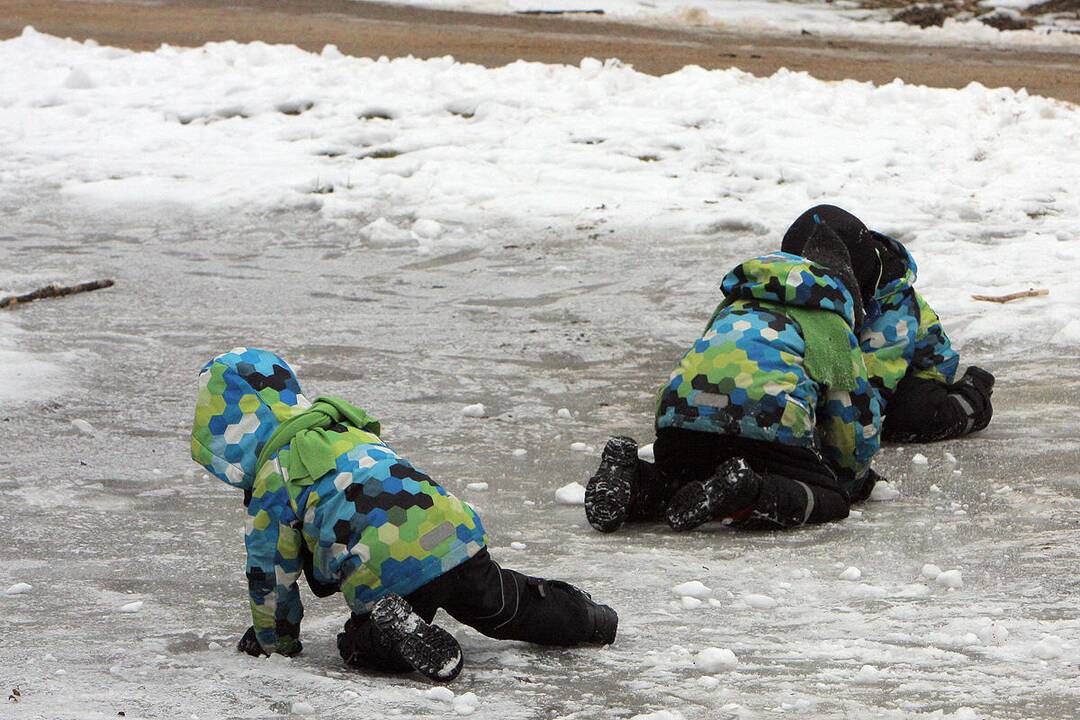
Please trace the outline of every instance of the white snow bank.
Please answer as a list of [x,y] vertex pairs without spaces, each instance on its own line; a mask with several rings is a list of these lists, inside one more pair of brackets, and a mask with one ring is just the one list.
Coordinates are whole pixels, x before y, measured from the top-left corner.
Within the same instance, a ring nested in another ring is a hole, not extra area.
[[[583,60],[579,67],[517,62],[495,70],[454,62],[451,58],[379,60],[344,57],[332,47],[317,55],[291,46],[226,43],[139,53],[49,37],[29,29],[0,46],[0,175],[6,188],[58,187],[67,197],[111,208],[155,208],[172,203],[203,211],[306,210],[366,227],[362,243],[483,244],[495,236],[484,229],[514,227],[573,236],[583,220],[637,235],[737,239],[761,252],[774,246],[791,220],[814,202],[837,203],[908,244],[920,264],[919,288],[947,322],[953,340],[991,343],[1002,358],[1030,353],[1034,337],[1047,357],[1080,341],[1080,322],[1072,317],[1080,298],[1080,250],[1074,218],[1080,217],[1080,186],[1066,181],[1080,164],[1080,110],[1064,103],[974,84],[960,90],[824,81],[782,70],[769,78],[689,67],[661,78],[640,74],[616,61]],[[1002,305],[975,302],[970,293],[999,294],[1031,287],[1049,287],[1051,295]],[[68,88],[74,68],[91,80]]]
[[[1080,22],[1067,17],[1057,18],[1050,16],[1040,19],[1037,32],[1023,31],[1000,31],[974,19],[948,19],[942,27],[922,28],[891,20],[896,9],[865,10],[852,1],[808,0],[785,2],[778,0],[387,0],[396,4],[500,14],[541,10],[577,11],[602,10],[605,15],[619,20],[653,25],[714,27],[722,30],[761,33],[798,34],[804,31],[825,36],[927,43],[969,43],[1001,45],[1052,45],[1068,47],[1080,47],[1080,40],[1066,33],[1050,31],[1080,28]],[[1038,0],[1020,4],[1006,0],[983,3],[995,7],[1026,7]]]

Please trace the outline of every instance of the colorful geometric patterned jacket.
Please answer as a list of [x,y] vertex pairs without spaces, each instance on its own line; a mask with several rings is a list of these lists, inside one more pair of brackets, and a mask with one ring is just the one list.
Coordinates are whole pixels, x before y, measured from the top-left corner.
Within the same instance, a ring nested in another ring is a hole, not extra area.
[[[799,256],[779,252],[744,262],[723,278],[722,289],[726,299],[713,317],[703,336],[689,348],[659,394],[656,428],[681,428],[817,449],[833,469],[844,491],[855,494],[878,448],[881,419],[879,401],[861,366],[857,369],[854,391],[831,390],[810,377],[804,367],[806,345],[799,323],[782,312],[782,305],[824,310],[839,314],[851,329],[854,303],[846,288],[825,269]],[[856,338],[849,330],[849,351],[858,347]]]
[[388,593],[406,595],[472,557],[487,544],[483,528],[475,511],[396,454],[372,432],[378,423],[365,424],[366,430],[337,422],[322,431],[336,454],[336,469],[301,485],[286,478],[290,448],[287,444],[256,470],[259,453],[279,424],[310,407],[291,368],[281,358],[267,351],[239,348],[211,360],[201,372],[191,443],[192,458],[221,480],[244,491],[248,506],[245,528],[250,605],[258,641],[266,653],[294,654],[299,651],[300,622],[304,614],[296,581],[303,571],[315,595],[324,596],[340,590],[353,613],[365,613],[376,600]]
[[859,337],[870,381],[881,395],[883,413],[887,413],[887,404],[902,379],[908,374],[943,384],[952,383],[959,363],[959,355],[952,347],[936,313],[913,287],[917,272],[916,263],[906,248],[896,240],[879,233],[874,233],[877,240],[885,246],[893,262],[886,263],[891,279],[885,279],[875,294],[875,302],[869,303]]

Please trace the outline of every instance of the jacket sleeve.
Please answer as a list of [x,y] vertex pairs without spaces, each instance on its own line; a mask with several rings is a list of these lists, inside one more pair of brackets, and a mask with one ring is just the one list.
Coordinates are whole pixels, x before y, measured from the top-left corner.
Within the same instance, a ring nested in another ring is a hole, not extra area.
[[245,527],[245,541],[247,552],[246,576],[248,581],[253,624],[259,644],[267,654],[296,655],[301,649],[299,638],[303,609],[297,583],[302,567],[301,550],[303,539],[279,473],[272,472],[265,478],[257,481],[249,507]]
[[959,363],[959,354],[953,349],[950,341],[942,326],[939,318],[935,312],[919,293],[913,291],[919,310],[919,324],[914,351],[908,372],[908,376],[934,381],[943,385],[951,383],[956,373]]
[[872,459],[880,446],[881,412],[879,395],[872,387],[866,377],[857,377],[856,389],[851,391],[827,390],[824,401],[818,412],[819,434],[823,455],[837,475],[842,489],[851,497],[861,496],[860,489],[866,479]]

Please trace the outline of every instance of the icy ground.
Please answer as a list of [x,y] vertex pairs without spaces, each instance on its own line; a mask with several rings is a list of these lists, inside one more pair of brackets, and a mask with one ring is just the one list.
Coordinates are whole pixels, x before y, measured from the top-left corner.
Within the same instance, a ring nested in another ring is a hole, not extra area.
[[[758,33],[798,34],[804,31],[819,35],[920,43],[962,43],[1008,45],[1044,45],[1080,48],[1080,21],[1075,12],[1051,12],[1035,16],[1032,30],[1001,31],[969,16],[947,19],[942,27],[922,28],[891,19],[902,6],[879,8],[852,0],[379,0],[384,2],[442,9],[456,9],[487,13],[552,12],[584,13],[578,16],[585,19],[596,17],[587,11],[603,10],[603,16],[618,20],[653,25],[710,27],[724,30]],[[1038,0],[984,0],[977,4],[979,10],[1020,19],[1020,11],[1037,4]]]
[[[372,63],[253,45],[137,55],[30,36],[0,45],[0,167],[0,294],[58,280],[113,277],[115,289],[26,305],[2,317],[21,333],[4,348],[47,364],[55,379],[16,384],[39,397],[0,404],[0,517],[9,549],[0,557],[0,680],[22,694],[4,718],[262,718],[305,713],[314,717],[626,718],[650,712],[666,718],[1072,718],[1080,701],[1078,356],[1077,111],[1070,106],[1006,91],[939,91],[688,70],[659,80],[598,63],[579,69],[520,64],[494,72],[440,61]],[[781,534],[735,534],[721,527],[676,537],[653,525],[603,537],[587,528],[581,507],[556,504],[555,489],[587,477],[609,432],[649,439],[653,393],[716,303],[718,278],[736,261],[771,248],[792,216],[822,199],[839,201],[907,242],[922,265],[920,286],[940,312],[965,358],[998,374],[995,421],[987,432],[962,442],[885,449],[875,464],[895,489],[842,523]],[[449,695],[413,678],[377,677],[343,670],[332,641],[346,614],[340,598],[307,599],[303,657],[256,661],[230,649],[247,625],[239,494],[195,471],[186,443],[198,367],[210,356],[239,343],[274,348],[293,361],[309,393],[342,394],[382,418],[387,441],[480,509],[503,564],[576,582],[621,612],[621,637],[611,648],[552,651],[493,641],[450,623],[466,649],[467,667]],[[975,303],[968,293],[1005,291],[1048,286],[1052,295],[1003,306]],[[281,111],[289,100],[314,104],[299,116]]]

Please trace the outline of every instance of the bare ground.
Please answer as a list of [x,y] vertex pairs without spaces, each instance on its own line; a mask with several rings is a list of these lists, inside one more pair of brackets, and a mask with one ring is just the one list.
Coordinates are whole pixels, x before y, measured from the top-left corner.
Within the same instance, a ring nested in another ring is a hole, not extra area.
[[1007,86],[1075,103],[1080,102],[1080,55],[1062,51],[968,47],[944,47],[832,40],[815,36],[758,36],[726,33],[704,28],[663,29],[610,22],[545,16],[485,15],[336,0],[167,0],[157,3],[123,0],[107,3],[78,0],[0,0],[0,38],[16,36],[26,24],[48,33],[136,49],[152,49],[163,43],[190,46],[227,39],[295,44],[314,51],[331,42],[348,54],[367,56],[453,56],[460,60],[496,67],[518,59],[575,64],[583,57],[617,57],[644,72],[662,75],[692,63],[708,68],[737,67],[758,75],[768,75],[783,67],[804,71],[824,80],[854,79],[881,83],[900,78],[907,82],[939,87],[961,87],[975,80],[990,87]]

